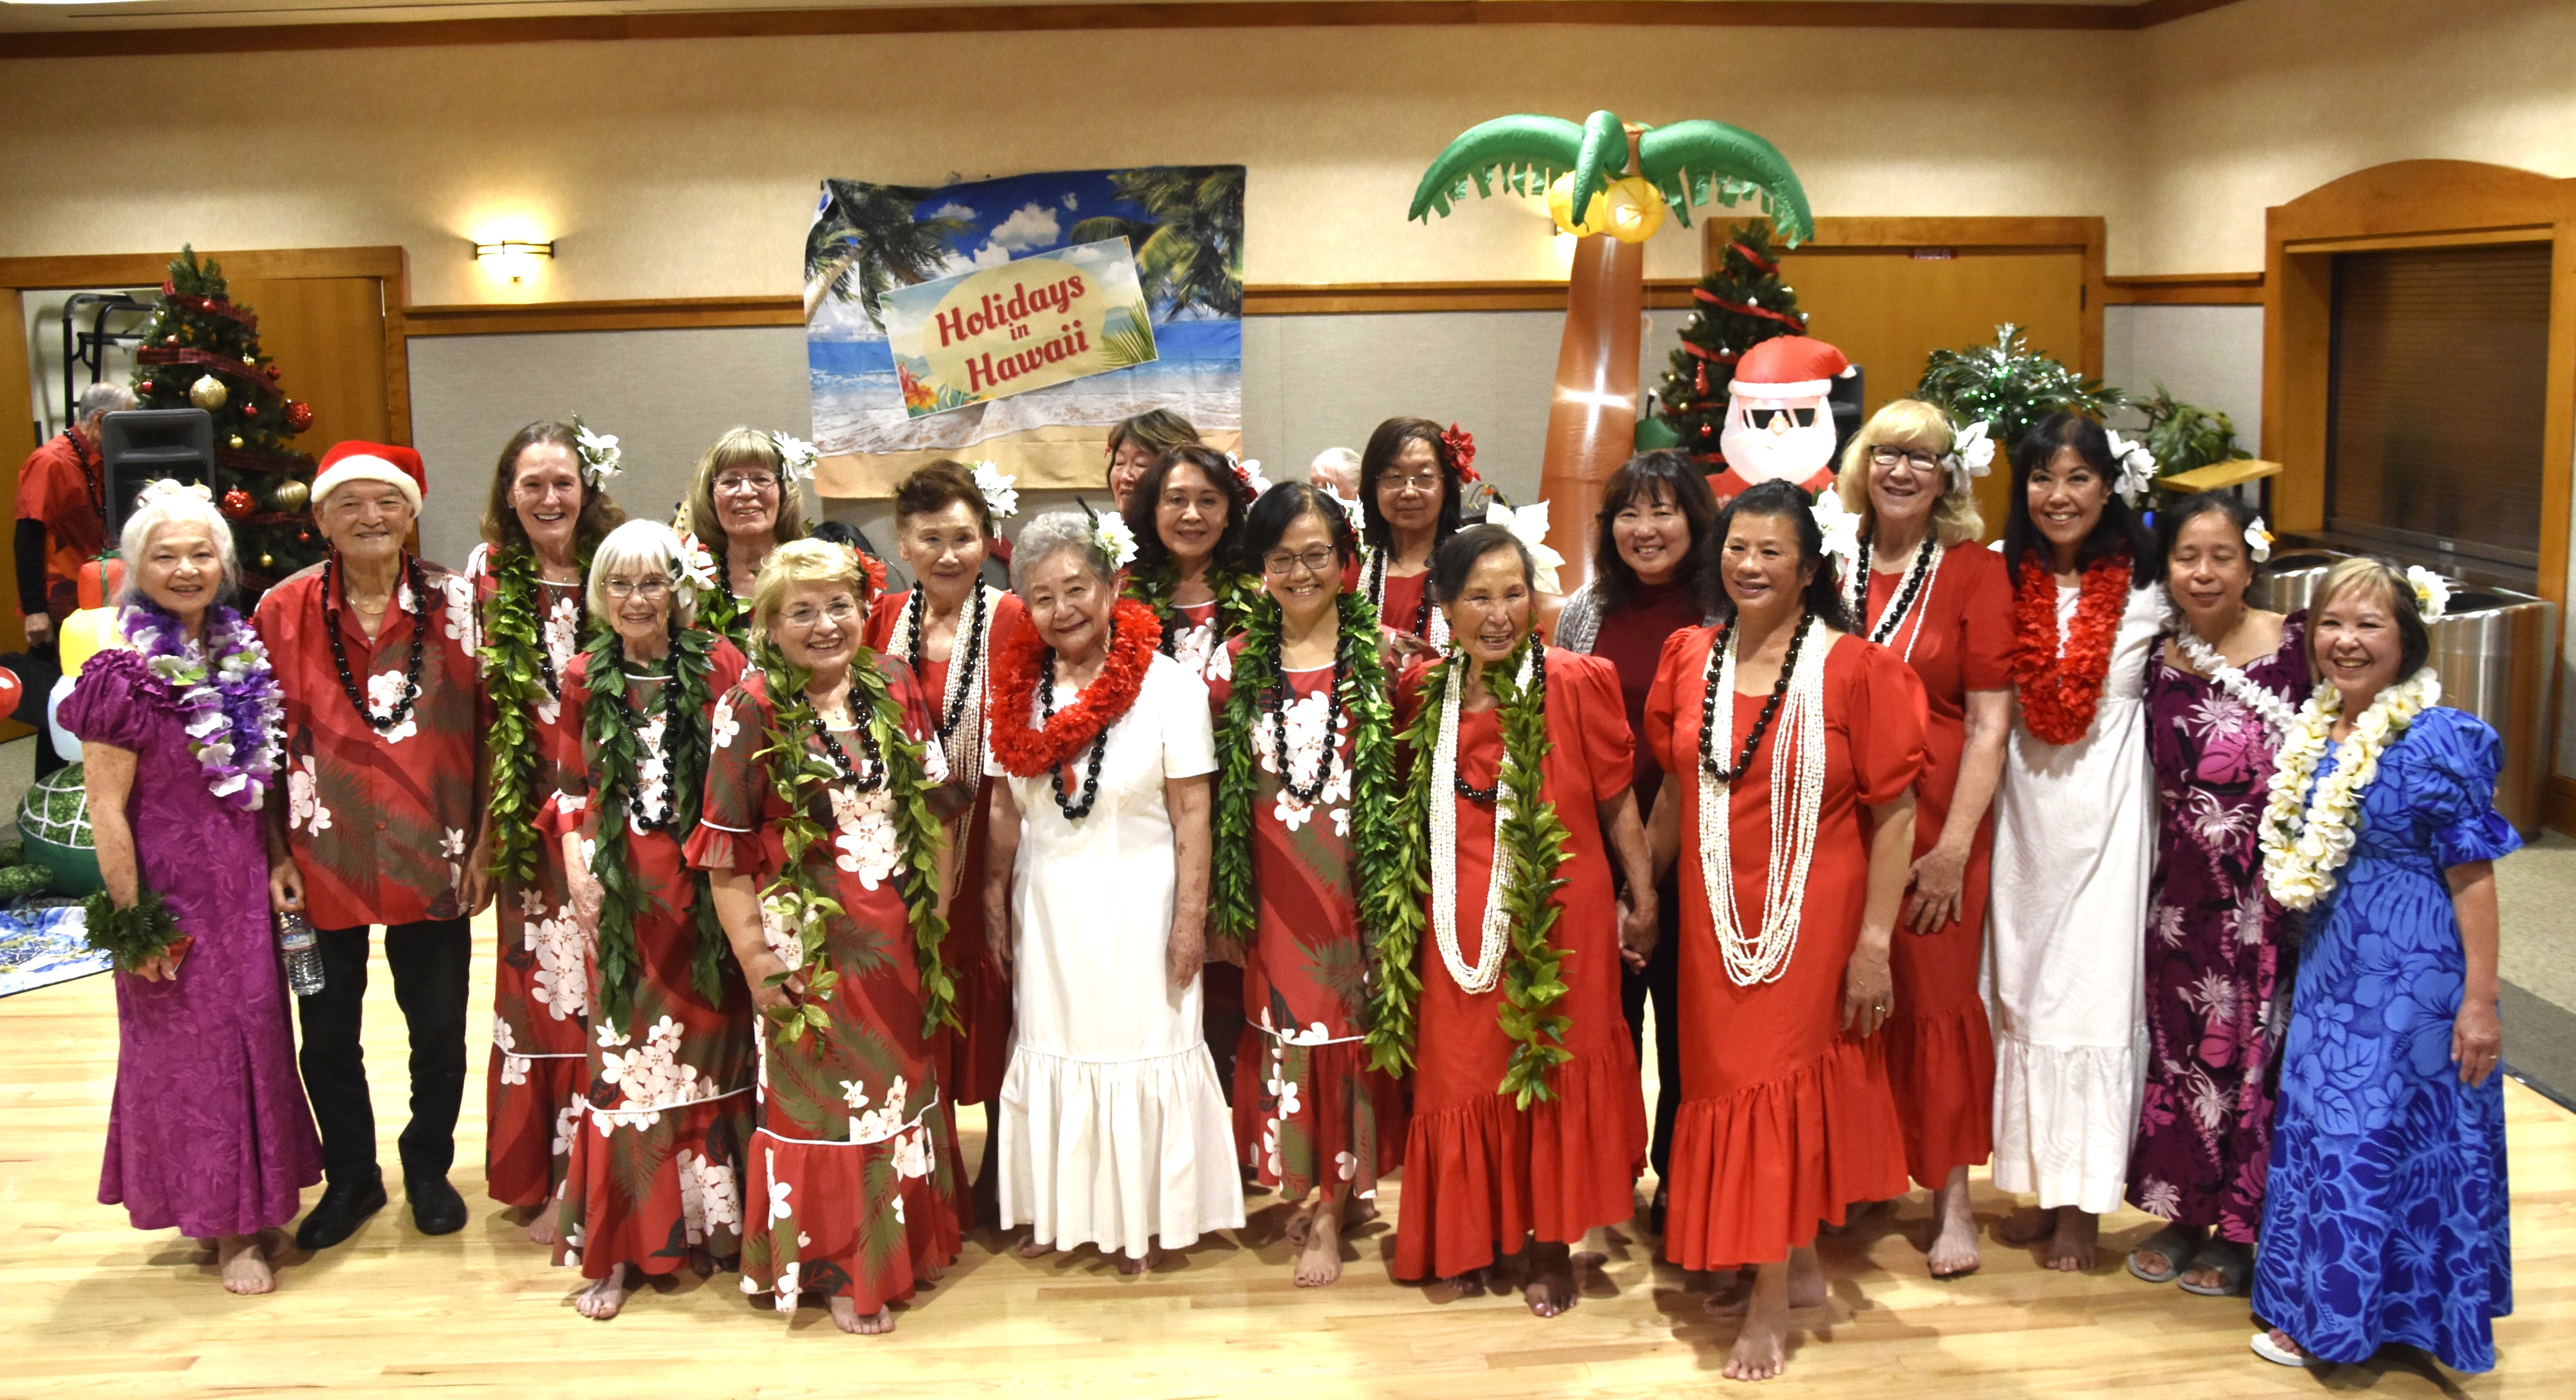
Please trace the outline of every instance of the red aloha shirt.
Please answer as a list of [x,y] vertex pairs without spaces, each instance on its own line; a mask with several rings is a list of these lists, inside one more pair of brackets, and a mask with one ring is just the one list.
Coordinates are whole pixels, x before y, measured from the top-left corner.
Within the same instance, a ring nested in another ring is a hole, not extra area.
[[[330,929],[453,918],[463,914],[464,860],[481,818],[475,780],[480,690],[470,646],[473,594],[465,577],[420,560],[430,608],[414,709],[404,722],[381,734],[359,714],[342,686],[325,628],[322,565],[310,566],[279,583],[259,602],[254,621],[283,690],[288,844],[305,881],[308,919],[317,927]],[[368,639],[354,611],[332,598],[350,674],[377,715],[389,713],[401,697],[420,600],[406,581],[377,638]]]

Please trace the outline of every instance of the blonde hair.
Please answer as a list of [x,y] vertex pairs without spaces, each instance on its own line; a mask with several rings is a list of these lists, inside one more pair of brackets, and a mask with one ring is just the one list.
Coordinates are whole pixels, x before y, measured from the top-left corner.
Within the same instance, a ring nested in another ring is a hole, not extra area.
[[[1834,489],[1847,510],[1860,517],[1864,536],[1875,531],[1875,513],[1869,492],[1869,455],[1878,446],[1891,445],[1943,455],[1950,453],[1957,433],[1942,409],[1918,399],[1897,399],[1877,410],[1847,446],[1837,469]],[[1946,485],[1934,508],[1932,522],[1935,537],[1946,547],[1979,539],[1985,527],[1967,477],[1945,473]]]
[[770,633],[788,591],[799,584],[844,583],[863,610],[871,601],[856,551],[820,539],[802,539],[778,545],[760,565],[750,600],[751,633],[755,646],[771,646]]
[[671,581],[672,617],[683,628],[694,623],[697,598],[696,589],[682,585],[683,544],[676,532],[659,522],[635,518],[620,524],[604,537],[594,551],[584,594],[590,615],[603,623],[611,623],[613,602],[607,592],[607,582],[612,572],[633,569],[662,574]]
[[727,468],[755,468],[769,472],[778,479],[779,500],[772,541],[781,545],[808,535],[803,502],[795,482],[789,479],[778,443],[769,433],[738,425],[722,434],[702,457],[697,467],[686,510],[688,530],[710,551],[720,568],[725,564],[727,539],[713,499],[714,481]]

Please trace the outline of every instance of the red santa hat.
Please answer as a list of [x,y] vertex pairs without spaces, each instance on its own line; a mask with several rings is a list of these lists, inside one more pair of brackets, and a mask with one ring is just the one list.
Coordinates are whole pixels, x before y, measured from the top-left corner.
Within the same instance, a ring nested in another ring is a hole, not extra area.
[[1809,336],[1780,336],[1761,342],[1742,354],[1729,387],[1730,394],[1749,398],[1778,399],[1820,396],[1830,393],[1833,380],[1850,376],[1855,368],[1837,347]]
[[408,447],[352,440],[339,443],[322,455],[310,491],[310,501],[317,510],[336,488],[353,482],[372,481],[394,486],[402,493],[416,515],[421,508],[425,486],[425,468],[419,453]]

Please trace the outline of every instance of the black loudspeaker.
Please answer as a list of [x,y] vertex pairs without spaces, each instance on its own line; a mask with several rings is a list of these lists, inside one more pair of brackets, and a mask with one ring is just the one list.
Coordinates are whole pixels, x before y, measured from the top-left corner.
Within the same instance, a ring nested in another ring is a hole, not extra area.
[[106,539],[115,542],[144,485],[151,480],[166,478],[216,487],[211,416],[203,409],[188,409],[114,411],[103,417],[100,446],[104,467],[105,518]]
[[1832,380],[1829,395],[1829,405],[1833,418],[1836,434],[1834,463],[1839,464],[1843,452],[1864,424],[1864,370],[1855,365],[1850,375]]

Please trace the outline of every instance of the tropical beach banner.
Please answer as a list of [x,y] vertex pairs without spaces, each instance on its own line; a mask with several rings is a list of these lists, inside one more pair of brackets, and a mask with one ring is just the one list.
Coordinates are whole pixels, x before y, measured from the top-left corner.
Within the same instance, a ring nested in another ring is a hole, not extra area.
[[1211,444],[1231,451],[1241,439],[1242,166],[1153,167],[1025,175],[933,188],[825,180],[805,250],[805,310],[819,490],[828,497],[885,497],[909,471],[938,458],[994,461],[1024,489],[1101,489],[1109,426],[1135,413],[1164,408],[1193,423]]

